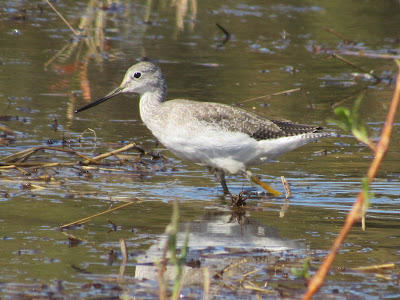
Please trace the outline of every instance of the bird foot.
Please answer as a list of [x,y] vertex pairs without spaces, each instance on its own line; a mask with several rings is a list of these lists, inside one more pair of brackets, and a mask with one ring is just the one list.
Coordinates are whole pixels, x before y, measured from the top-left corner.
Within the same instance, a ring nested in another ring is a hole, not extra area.
[[251,180],[255,183],[259,185],[263,188],[270,194],[273,196],[278,196],[282,195],[282,192],[280,192],[274,189],[265,183],[261,181],[258,177],[254,176],[251,176]]

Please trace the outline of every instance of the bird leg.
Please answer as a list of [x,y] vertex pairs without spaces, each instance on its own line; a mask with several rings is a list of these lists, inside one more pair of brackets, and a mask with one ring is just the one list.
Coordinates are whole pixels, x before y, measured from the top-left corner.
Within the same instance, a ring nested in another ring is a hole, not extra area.
[[274,189],[265,183],[260,180],[257,176],[251,175],[253,174],[249,171],[245,171],[241,174],[243,174],[243,176],[262,187],[263,188],[270,194],[274,196],[279,196],[283,193]]
[[224,194],[230,194],[228,195],[232,194],[230,193],[225,180],[225,172],[222,170],[215,169],[213,168],[209,168],[209,171],[215,175],[217,179],[221,184],[223,188],[224,192]]

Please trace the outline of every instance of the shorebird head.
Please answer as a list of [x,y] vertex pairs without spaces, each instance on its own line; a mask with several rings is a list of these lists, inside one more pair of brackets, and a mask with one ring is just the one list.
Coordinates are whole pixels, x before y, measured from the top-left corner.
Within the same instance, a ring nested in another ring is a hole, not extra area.
[[159,92],[166,93],[166,86],[164,77],[161,71],[157,66],[150,62],[139,62],[128,69],[122,82],[120,86],[112,91],[102,98],[91,103],[75,111],[75,114],[85,110],[97,105],[118,95],[124,93],[132,93],[142,95],[148,92]]

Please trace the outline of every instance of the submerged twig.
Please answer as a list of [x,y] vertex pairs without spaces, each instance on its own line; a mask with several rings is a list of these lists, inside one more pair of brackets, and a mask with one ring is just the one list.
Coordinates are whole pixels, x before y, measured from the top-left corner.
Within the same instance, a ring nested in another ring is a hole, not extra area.
[[395,264],[393,263],[388,263],[386,264],[374,265],[370,266],[360,267],[353,268],[350,270],[360,271],[364,271],[364,272],[380,270],[384,269],[393,268],[395,267]]
[[222,46],[230,40],[231,34],[222,26],[218,23],[216,23],[216,25],[225,35],[225,37],[224,40],[217,46],[220,47]]
[[12,170],[16,169],[19,170],[19,167],[14,164],[10,164],[12,165],[6,165],[0,166],[0,170]]
[[337,54],[353,56],[364,57],[372,58],[389,59],[400,59],[400,55],[385,54],[379,53],[361,51],[354,51],[337,49],[333,49],[323,48],[319,46],[315,45],[313,45],[313,49],[312,49],[314,53],[319,54],[323,53],[326,54]]
[[141,156],[147,154],[155,158],[164,158],[161,154],[154,153],[150,151],[147,151],[137,146],[134,142],[123,147],[97,156],[93,158],[91,158],[74,150],[68,149],[58,148],[54,147],[42,146],[30,148],[8,156],[0,158],[0,162],[2,162],[3,166],[0,166],[0,168],[8,169],[12,169],[17,168],[23,166],[30,167],[37,166],[44,167],[67,166],[73,165],[69,163],[46,163],[40,162],[26,163],[27,160],[33,155],[39,151],[44,150],[54,151],[72,154],[80,157],[84,159],[83,164],[87,165],[91,163],[97,165],[101,164],[101,160],[108,157],[113,156],[117,154],[128,150],[133,148],[139,152]]
[[253,291],[258,292],[264,293],[270,295],[275,295],[278,293],[275,291],[273,291],[261,288],[254,285],[247,284],[249,285],[243,285],[243,288],[249,290]]
[[358,96],[362,94],[368,89],[369,89],[369,86],[367,86],[365,87],[351,95],[344,98],[332,104],[331,107],[334,108],[339,106],[353,98]]
[[103,215],[110,212],[120,209],[138,202],[141,201],[139,198],[135,198],[137,201],[126,203],[119,206],[102,212],[85,218],[60,226],[62,228],[66,228],[73,225],[82,224],[88,222],[94,218],[98,216]]
[[85,159],[90,162],[96,164],[100,164],[99,162],[84,155],[74,150],[52,147],[44,146],[40,146],[38,147],[34,147],[5,157],[0,159],[0,161],[7,163],[14,163],[19,161],[24,162],[28,160],[31,156],[37,152],[42,150],[46,150],[62,152],[73,154]]
[[74,235],[66,233],[67,232],[63,232],[61,233],[68,237],[69,240],[75,240],[79,242],[83,242],[93,244],[91,245],[96,245],[96,243],[94,242],[92,242],[84,238],[78,237]]
[[343,39],[345,44],[355,44],[357,43],[353,40],[347,37],[331,28],[325,26],[324,29],[329,32],[342,39]]
[[255,274],[262,271],[266,268],[264,265],[263,267],[250,271],[242,275],[241,280],[240,278],[239,282],[241,285],[247,278],[249,276],[253,274]]
[[3,93],[6,98],[8,102],[8,104],[5,110],[4,111],[5,114],[7,111],[10,107],[12,103],[6,93],[4,89],[2,89]]
[[30,168],[34,168],[41,167],[39,168],[59,167],[71,167],[76,168],[76,163],[51,163],[35,162],[23,163],[25,162],[21,163],[14,163],[10,164],[6,163],[1,163],[0,170],[19,169],[17,168],[23,167]]
[[236,263],[232,264],[229,265],[224,268],[216,274],[213,276],[219,276],[217,277],[223,278],[223,274],[232,269],[236,268],[244,263],[245,263],[249,260],[247,258],[243,258],[243,259]]
[[8,134],[16,136],[17,134],[13,131],[1,125],[0,126],[0,131],[2,131]]
[[373,71],[369,71],[362,67],[357,65],[349,60],[343,57],[336,53],[333,53],[332,56],[333,57],[338,59],[348,64],[364,73],[368,74],[375,78],[376,82],[376,84],[380,82],[381,80],[381,78],[373,73]]

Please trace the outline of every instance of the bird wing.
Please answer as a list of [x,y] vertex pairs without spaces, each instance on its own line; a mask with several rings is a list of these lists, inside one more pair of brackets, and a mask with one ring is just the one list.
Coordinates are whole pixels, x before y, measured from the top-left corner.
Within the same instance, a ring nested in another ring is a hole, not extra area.
[[[199,123],[205,127],[212,127],[221,131],[234,132],[241,132],[246,134],[257,140],[262,140],[273,139],[281,137],[292,136],[308,133],[312,133],[320,131],[321,127],[293,123],[288,121],[270,120],[264,118],[251,112],[249,112],[243,109],[223,104],[208,102],[203,102],[184,100],[174,100],[170,102],[182,103],[179,108],[175,105],[175,109],[180,108],[181,121],[194,124]],[[168,100],[165,104],[169,102]]]

